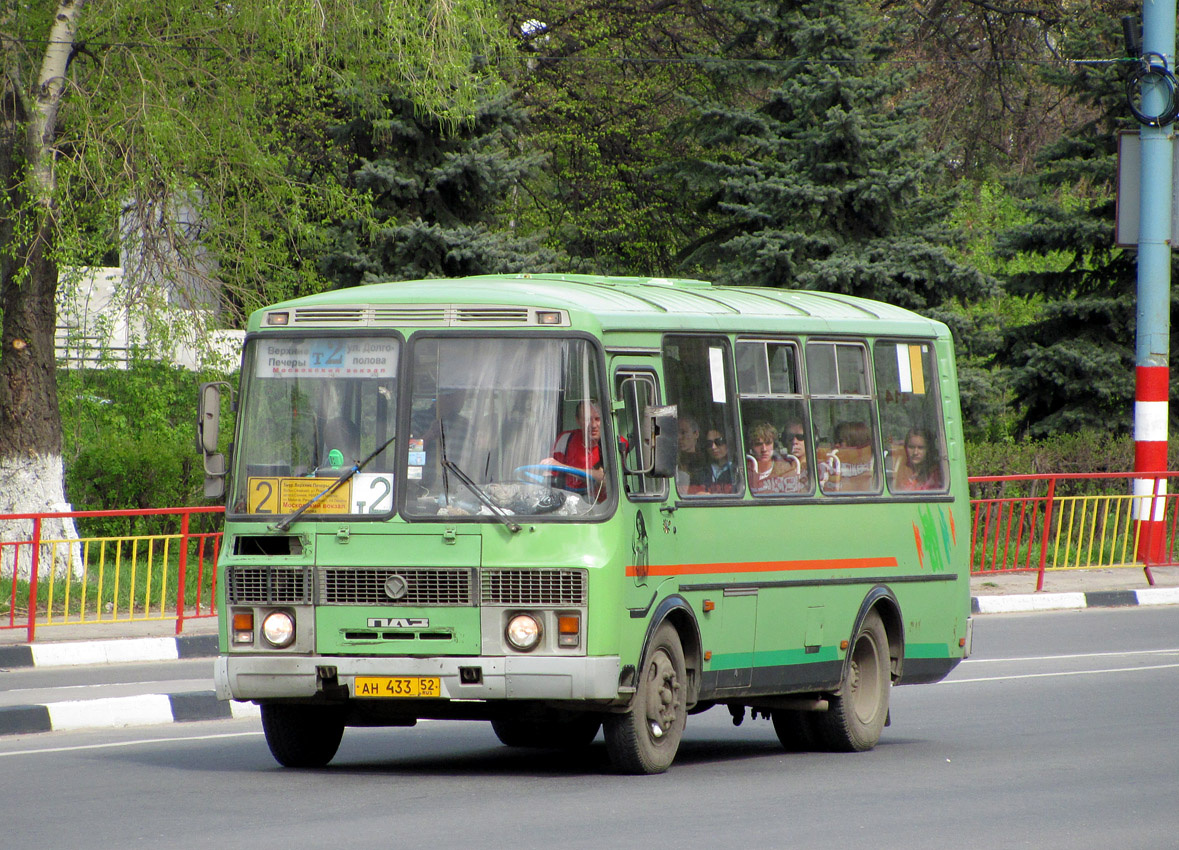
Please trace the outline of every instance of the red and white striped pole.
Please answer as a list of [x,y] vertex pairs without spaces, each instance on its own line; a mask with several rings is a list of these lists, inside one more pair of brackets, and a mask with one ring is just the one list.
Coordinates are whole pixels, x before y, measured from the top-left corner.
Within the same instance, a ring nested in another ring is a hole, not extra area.
[[1154,72],[1142,80],[1141,96],[1144,116],[1156,116],[1140,128],[1140,220],[1138,250],[1136,326],[1135,473],[1148,473],[1134,482],[1134,512],[1137,523],[1138,559],[1148,564],[1161,562],[1165,537],[1166,478],[1149,478],[1149,474],[1166,472],[1167,456],[1172,207],[1173,175],[1174,79],[1176,40],[1176,0],[1143,0],[1142,61],[1149,63]]
[[[1161,473],[1167,471],[1169,369],[1165,366],[1138,366],[1136,370],[1136,387],[1134,417],[1135,458],[1134,469],[1136,473]],[[1134,516],[1137,528],[1138,560],[1158,564],[1163,560],[1166,534],[1164,517],[1165,511],[1167,482],[1165,478],[1136,478],[1133,485],[1134,501]]]

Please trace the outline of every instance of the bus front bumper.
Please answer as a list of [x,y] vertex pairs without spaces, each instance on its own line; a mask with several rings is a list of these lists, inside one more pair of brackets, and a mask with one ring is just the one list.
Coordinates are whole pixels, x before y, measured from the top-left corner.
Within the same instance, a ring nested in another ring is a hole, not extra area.
[[401,658],[356,658],[332,656],[222,655],[216,659],[214,677],[217,698],[224,700],[256,700],[315,697],[322,691],[326,676],[333,685],[347,687],[349,695],[355,695],[355,678],[359,676],[439,678],[442,699],[500,700],[505,699],[547,700],[613,700],[619,697],[620,659],[616,656],[545,657],[541,656]]

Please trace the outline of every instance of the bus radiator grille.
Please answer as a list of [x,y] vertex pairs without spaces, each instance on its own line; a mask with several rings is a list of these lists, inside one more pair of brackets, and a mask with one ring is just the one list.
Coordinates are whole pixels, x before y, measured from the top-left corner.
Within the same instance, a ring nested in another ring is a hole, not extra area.
[[475,602],[473,570],[469,568],[386,567],[382,568],[322,568],[319,572],[319,604],[331,605],[473,606]]
[[587,571],[578,569],[545,569],[529,570],[517,569],[513,570],[486,570],[482,572],[481,603],[487,605],[585,605]]
[[232,604],[310,604],[312,585],[309,567],[282,567],[266,566],[248,567],[235,566],[227,568],[227,601]]

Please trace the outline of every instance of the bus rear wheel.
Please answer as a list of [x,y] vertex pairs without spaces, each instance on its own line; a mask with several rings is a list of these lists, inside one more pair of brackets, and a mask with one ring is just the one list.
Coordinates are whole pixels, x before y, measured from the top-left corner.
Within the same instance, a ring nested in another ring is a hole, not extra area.
[[684,730],[687,712],[687,675],[682,643],[674,627],[665,621],[656,632],[649,647],[630,708],[624,714],[608,715],[604,724],[606,745],[610,760],[617,769],[630,774],[653,774],[665,772],[674,761]]
[[891,680],[888,636],[882,620],[876,611],[871,611],[866,616],[852,643],[839,693],[829,698],[829,711],[816,713],[811,719],[814,732],[826,749],[839,752],[854,752],[870,750],[877,744],[888,716]]
[[274,757],[282,766],[296,768],[319,768],[329,763],[336,753],[342,738],[344,723],[343,711],[337,707],[312,705],[262,704],[261,718],[267,744]]
[[540,717],[524,717],[498,718],[491,721],[493,730],[500,741],[506,746],[532,748],[573,750],[589,746],[601,727],[600,715],[560,712]]
[[813,721],[814,712],[802,710],[784,709],[775,709],[772,713],[772,723],[779,741],[785,749],[791,752],[806,752],[815,748],[816,738]]

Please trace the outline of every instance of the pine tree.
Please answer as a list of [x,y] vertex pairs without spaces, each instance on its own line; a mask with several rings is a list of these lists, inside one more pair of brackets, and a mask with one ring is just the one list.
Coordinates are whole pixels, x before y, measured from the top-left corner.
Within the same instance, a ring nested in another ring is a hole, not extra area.
[[[1035,223],[1000,235],[995,245],[1004,258],[1023,254],[1064,257],[1047,270],[1013,275],[1004,283],[1010,292],[1045,299],[1034,322],[1008,330],[998,361],[1009,368],[1015,401],[1022,409],[1021,431],[1036,438],[1090,427],[1114,434],[1129,432],[1133,413],[1136,317],[1136,252],[1115,246],[1116,130],[1135,128],[1125,101],[1124,73],[1112,66],[1069,65],[1049,71],[1050,80],[1065,93],[1088,103],[1092,118],[1040,154],[1037,170],[1024,182],[1023,190]],[[1079,13],[1060,44],[1065,55],[1117,57],[1122,51],[1118,18],[1107,9]],[[1176,376],[1176,353],[1172,345],[1172,377]],[[1179,316],[1172,301],[1172,327]]]
[[924,146],[918,101],[906,95],[907,70],[889,61],[882,20],[872,16],[871,4],[841,0],[812,0],[772,5],[736,3],[731,41],[715,64],[716,98],[698,101],[692,131],[707,154],[678,170],[687,194],[698,198],[707,224],[680,256],[682,269],[724,282],[834,291],[877,298],[926,312],[951,299],[983,296],[993,285],[984,275],[949,259],[947,226],[951,199],[939,189],[942,160]]
[[390,105],[391,117],[378,121],[357,118],[340,127],[334,135],[352,159],[353,169],[347,181],[352,190],[370,195],[374,224],[346,222],[328,228],[328,248],[320,262],[320,271],[341,287],[382,279],[407,279],[553,269],[557,255],[541,246],[539,238],[518,235],[511,222],[512,197],[523,178],[540,167],[544,157],[518,144],[527,120],[524,112],[505,95],[478,103],[473,120],[451,128],[403,99]]

